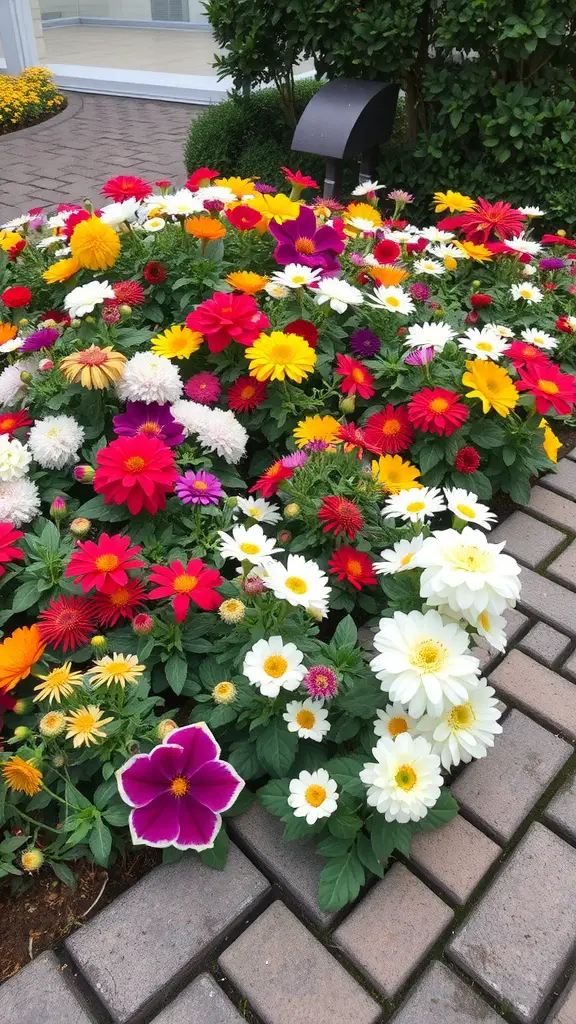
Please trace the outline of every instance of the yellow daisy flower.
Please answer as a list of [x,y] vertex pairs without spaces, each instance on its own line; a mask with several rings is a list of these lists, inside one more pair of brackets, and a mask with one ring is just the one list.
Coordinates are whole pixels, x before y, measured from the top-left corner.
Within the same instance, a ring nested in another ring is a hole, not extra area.
[[102,685],[109,686],[117,682],[124,690],[126,683],[137,684],[141,675],[145,670],[145,666],[138,663],[137,655],[125,655],[121,653],[113,653],[112,656],[107,655],[94,662],[94,666],[88,670],[87,675],[91,677],[92,686],[96,688]]
[[247,201],[246,204],[260,213],[268,224],[271,220],[281,223],[298,217],[300,208],[299,204],[292,201],[285,195],[281,193],[277,194],[265,194],[257,193],[252,199]]
[[258,381],[275,380],[283,381],[287,377],[299,384],[313,371],[316,361],[316,353],[303,338],[296,334],[273,331],[270,335],[262,334],[245,352],[246,357],[250,360],[249,371]]
[[213,185],[229,188],[239,199],[246,195],[253,195],[255,187],[254,182],[250,179],[246,179],[235,176],[227,178],[224,177],[215,179]]
[[75,257],[71,257],[57,261],[53,264],[42,273],[42,278],[49,284],[54,284],[66,281],[81,269],[81,265]]
[[73,738],[73,746],[78,747],[84,744],[88,746],[92,743],[97,744],[100,738],[106,738],[106,733],[102,727],[113,721],[112,717],[103,718],[101,709],[94,705],[87,705],[70,712],[66,718],[67,728],[66,739]]
[[0,249],[7,252],[15,245],[22,240],[22,236],[18,233],[7,229],[2,229],[0,232]]
[[335,418],[329,415],[323,416],[316,415],[310,416],[299,422],[293,432],[296,443],[299,448],[303,447],[308,443],[314,441],[322,441],[329,445],[340,441],[339,432],[339,423]]
[[65,664],[52,670],[46,675],[37,676],[42,682],[35,686],[34,690],[37,695],[32,699],[36,702],[48,699],[51,705],[53,699],[59,704],[62,697],[69,697],[73,692],[74,687],[82,685],[83,676],[81,672],[72,671],[72,662],[66,662]]
[[433,200],[435,204],[435,212],[440,213],[446,211],[451,213],[460,212],[467,212],[475,209],[477,204],[475,200],[458,192],[457,193],[449,189],[445,192],[435,192],[433,196]]
[[7,788],[16,791],[24,792],[27,796],[33,796],[42,789],[42,781],[43,777],[42,772],[29,762],[16,755],[11,758],[2,764],[1,771]]
[[505,369],[490,360],[477,360],[466,361],[466,371],[462,378],[462,384],[473,389],[465,394],[467,398],[477,398],[482,401],[483,413],[488,413],[492,408],[499,416],[506,417],[517,404],[519,399],[519,394],[511,378]]
[[544,429],[544,439],[542,445],[545,453],[552,462],[557,463],[558,453],[559,450],[563,445],[557,436],[549,426],[546,419],[542,418],[539,424],[539,427]]
[[152,350],[155,354],[171,358],[183,359],[187,358],[199,348],[203,340],[202,334],[194,331],[183,325],[176,325],[167,329],[161,334],[151,339]]
[[479,262],[492,261],[493,255],[486,246],[468,241],[461,242],[456,240],[452,243],[457,246],[467,257]]
[[121,377],[126,357],[111,347],[102,348],[93,345],[86,349],[66,357],[60,361],[59,366],[60,371],[70,383],[79,383],[89,390],[95,389],[99,390],[108,388],[112,382]]
[[382,226],[382,217],[378,210],[370,204],[364,203],[350,203],[344,213],[344,219],[346,223],[352,219],[358,219],[371,222],[375,228]]
[[372,462],[372,474],[376,483],[386,491],[393,494],[398,493],[403,489],[418,488],[422,486],[416,479],[422,474],[419,469],[408,461],[404,461],[400,455],[387,454]]
[[262,290],[268,282],[269,278],[253,272],[245,271],[230,272],[225,279],[228,284],[235,290],[250,295],[254,294]]
[[72,233],[70,240],[71,255],[76,258],[82,267],[93,270],[104,270],[113,266],[119,256],[121,245],[118,234],[109,225],[102,223],[100,218],[93,216],[77,224]]

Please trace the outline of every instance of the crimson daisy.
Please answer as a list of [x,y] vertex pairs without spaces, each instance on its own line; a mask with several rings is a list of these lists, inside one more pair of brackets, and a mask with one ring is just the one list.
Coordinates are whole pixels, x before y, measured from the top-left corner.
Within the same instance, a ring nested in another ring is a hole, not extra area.
[[31,425],[33,421],[29,417],[28,410],[24,409],[16,412],[0,412],[0,434],[8,434],[11,438],[16,430]]
[[94,619],[92,603],[84,597],[63,595],[59,598],[51,601],[47,608],[41,612],[37,623],[39,631],[43,640],[55,647],[62,646],[64,653],[69,649],[73,651],[87,643],[94,631]]
[[94,479],[94,487],[97,493],[103,494],[105,503],[126,504],[132,515],[138,514],[143,508],[153,514],[166,507],[166,493],[172,491],[178,473],[172,451],[155,437],[142,434],[119,437],[97,453],[96,459],[98,466]]
[[229,388],[227,399],[229,408],[235,411],[242,412],[251,412],[261,404],[267,396],[267,383],[257,381],[254,377],[248,376],[240,376]]
[[364,366],[360,361],[356,360],[349,356],[338,354],[335,373],[343,378],[340,384],[340,388],[344,394],[358,395],[364,399],[369,399],[375,394],[375,390],[373,386],[374,381],[374,377]]
[[219,607],[223,597],[213,589],[223,583],[223,578],[217,570],[208,568],[204,562],[199,559],[191,559],[186,566],[179,560],[172,561],[168,567],[153,566],[149,581],[159,585],[148,593],[151,599],[172,598],[172,604],[177,622],[185,620],[191,600],[203,610],[214,611]]
[[124,585],[115,586],[106,591],[94,595],[91,600],[91,607],[101,626],[109,627],[113,626],[121,619],[132,619],[138,609],[142,608],[147,598],[143,583],[136,579],[128,579]]
[[[4,522],[0,522],[0,563],[9,563],[15,559],[23,559],[25,554],[14,544],[25,535],[22,531],[14,529],[11,523]],[[0,564],[0,577],[4,575],[6,570]]]
[[327,496],[322,499],[320,509],[318,513],[318,519],[324,524],[322,532],[333,532],[336,537],[343,532],[352,540],[362,528],[364,524],[363,518],[359,509],[354,503],[344,497],[334,496]]
[[224,212],[227,219],[237,230],[244,231],[252,230],[258,225],[263,216],[257,211],[245,205],[240,205]]
[[365,425],[364,430],[365,447],[377,454],[395,454],[408,448],[412,442],[413,434],[405,406],[393,407],[390,403],[379,413],[370,416]]
[[408,415],[413,425],[425,432],[430,432],[445,436],[449,436],[467,420],[469,414],[468,410],[461,401],[461,396],[454,392],[440,388],[426,388],[413,396],[408,407]]
[[471,446],[466,446],[457,452],[454,460],[454,464],[457,471],[465,475],[473,473],[479,468],[481,460],[479,454],[475,448]]
[[127,570],[144,567],[145,561],[136,557],[143,550],[138,546],[131,547],[130,537],[103,533],[96,542],[89,540],[77,543],[65,572],[65,576],[74,578],[74,584],[81,584],[84,594],[93,589],[107,593],[119,586],[124,586],[128,580]]
[[285,166],[281,166],[281,169],[284,173],[286,179],[290,184],[298,186],[302,189],[307,188],[318,188],[318,184],[312,177],[303,174],[299,169],[294,172]]
[[128,175],[119,175],[108,180],[101,189],[101,193],[115,202],[120,202],[126,199],[131,198],[142,200],[153,194],[151,185],[139,177]]
[[478,244],[485,244],[489,239],[492,233],[502,240],[521,235],[526,217],[519,210],[515,209],[510,204],[500,201],[492,204],[479,197],[475,209],[438,221],[437,228],[449,230],[460,227],[464,232],[466,239]]
[[249,493],[259,491],[264,498],[269,498],[277,492],[279,486],[282,481],[291,478],[293,474],[292,469],[284,465],[282,460],[278,460],[266,469],[262,475],[253,486],[249,489]]
[[353,450],[357,449],[358,458],[362,457],[363,452],[365,445],[365,440],[363,431],[353,423],[347,424],[339,423],[339,438],[344,442],[343,449],[347,453]]
[[143,288],[139,282],[131,281],[123,281],[113,284],[112,286],[117,302],[133,306],[139,305],[143,304],[145,298]]
[[384,239],[375,246],[374,255],[379,264],[386,265],[394,263],[401,256],[401,248],[399,244],[392,239]]
[[336,575],[341,582],[345,580],[358,590],[367,585],[376,584],[377,580],[374,573],[372,559],[365,553],[348,546],[342,546],[335,551],[328,564],[328,573]]
[[540,362],[519,370],[521,380],[514,383],[518,391],[529,391],[534,397],[537,412],[543,415],[548,414],[552,408],[557,415],[568,415],[576,402],[576,379],[571,375],[561,373],[557,365]]
[[164,265],[157,261],[151,261],[144,266],[143,273],[144,278],[148,283],[155,284],[159,284],[164,282],[167,277],[167,271]]
[[518,369],[538,363],[546,365],[549,365],[549,361],[541,349],[528,343],[515,340],[506,352],[506,358],[510,359],[516,369]]
[[316,348],[318,340],[319,334],[318,330],[313,323],[304,319],[297,319],[288,323],[284,329],[285,334],[293,333],[305,339],[312,348]]
[[262,332],[270,326],[270,321],[259,309],[253,296],[241,294],[215,292],[211,298],[198,305],[195,310],[186,317],[185,323],[190,330],[198,332],[205,337],[210,352],[215,353],[222,351],[233,341],[246,346],[251,345]]

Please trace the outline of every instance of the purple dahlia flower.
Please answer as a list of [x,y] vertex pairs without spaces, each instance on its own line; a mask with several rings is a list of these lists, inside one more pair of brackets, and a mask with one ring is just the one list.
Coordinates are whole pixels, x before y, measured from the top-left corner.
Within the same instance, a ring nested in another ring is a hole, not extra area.
[[183,504],[193,503],[205,505],[218,504],[219,500],[224,494],[221,484],[217,477],[207,471],[188,471],[183,475],[178,477],[175,483],[175,492]]
[[155,437],[170,447],[180,444],[186,438],[181,424],[176,421],[172,414],[168,405],[157,403],[129,402],[124,413],[117,415],[112,419],[115,433],[120,436],[134,436],[140,434]]
[[296,263],[329,271],[336,271],[341,268],[336,255],[344,250],[345,244],[335,229],[326,225],[318,227],[314,211],[301,205],[299,215],[294,219],[288,220],[281,224],[271,221],[268,229],[278,242],[273,256],[277,263],[284,265]]
[[381,346],[381,340],[375,333],[368,329],[359,328],[350,336],[350,347],[355,356],[369,358],[379,353]]
[[555,270],[562,269],[566,265],[565,260],[559,257],[547,257],[539,260],[539,265],[540,269],[545,270]]

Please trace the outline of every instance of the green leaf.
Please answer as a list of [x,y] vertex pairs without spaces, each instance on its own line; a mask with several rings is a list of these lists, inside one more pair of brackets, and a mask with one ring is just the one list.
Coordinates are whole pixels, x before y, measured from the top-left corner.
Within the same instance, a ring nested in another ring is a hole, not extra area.
[[251,740],[244,740],[233,744],[229,753],[227,759],[233,766],[241,777],[246,780],[257,778],[264,774],[264,770],[257,755],[254,742]]
[[223,870],[226,865],[229,849],[229,841],[227,832],[225,826],[222,826],[215,840],[212,848],[200,852],[199,856],[203,863],[217,870]]
[[359,816],[348,810],[344,806],[339,805],[335,813],[328,818],[328,829],[334,837],[347,839],[352,838],[358,833],[362,826],[362,820]]
[[166,678],[173,691],[176,695],[180,695],[184,687],[187,678],[188,666],[186,659],[182,658],[178,653],[173,653],[165,664]]
[[364,798],[366,789],[359,776],[359,772],[364,768],[364,758],[357,755],[351,755],[332,759],[325,764],[326,769],[331,777],[337,784],[339,791],[358,798]]
[[92,805],[90,801],[68,780],[66,783],[65,792],[65,798],[68,804],[78,807],[82,809],[91,807]]
[[289,794],[289,781],[286,779],[271,779],[267,784],[258,791],[258,797],[263,806],[271,813],[277,817],[282,818],[292,813],[288,805],[287,801]]
[[395,846],[394,827],[393,823],[388,823],[383,815],[375,811],[373,816],[370,834],[371,845],[375,858],[379,861],[384,861],[388,859],[392,853]]
[[12,609],[15,613],[23,611],[29,608],[38,601],[39,593],[37,580],[29,580],[20,585],[14,593],[12,603]]
[[363,832],[357,837],[356,850],[360,860],[366,869],[379,877],[383,877],[384,873],[384,868],[376,856],[369,838]]
[[162,863],[174,863],[179,861],[184,855],[185,851],[177,849],[173,847],[167,847],[162,850]]
[[458,814],[459,807],[457,802],[448,789],[444,787],[441,791],[440,795],[435,805],[429,809],[425,817],[417,823],[416,828],[427,830],[436,828],[448,823]]
[[118,803],[109,807],[103,811],[103,817],[109,825],[117,827],[123,827],[128,825],[130,809],[126,805]]
[[275,717],[264,727],[257,732],[256,750],[259,760],[268,773],[274,776],[285,776],[289,770],[295,758],[298,746],[298,738],[296,733],[289,732],[285,722],[279,717]]
[[222,813],[224,818],[233,818],[239,816],[248,810],[256,800],[255,794],[246,788],[243,788],[240,792],[233,805],[227,810]]
[[482,448],[497,448],[503,445],[506,435],[504,429],[492,420],[486,418],[473,424],[470,429],[470,440]]
[[426,446],[421,449],[418,459],[422,474],[426,474],[438,464],[442,461],[443,455],[442,448],[436,442],[435,444]]
[[130,519],[130,513],[126,505],[105,504],[103,496],[99,495],[82,505],[76,510],[76,516],[100,521],[115,522]]
[[354,648],[357,642],[357,628],[351,616],[347,614],[339,623],[332,638],[331,644],[338,649],[346,648],[350,649]]
[[102,819],[98,819],[93,826],[89,836],[89,846],[96,863],[103,867],[107,866],[112,846],[112,835],[109,829]]
[[379,682],[375,679],[363,679],[356,683],[351,691],[339,698],[339,707],[352,715],[365,719],[375,716],[376,709],[384,707],[387,701],[387,697],[380,688]]
[[118,797],[118,788],[115,775],[98,786],[94,794],[94,804],[99,810],[103,810],[113,799]]
[[365,872],[356,850],[353,848],[342,856],[331,858],[322,870],[320,877],[318,898],[320,908],[325,912],[338,910],[345,906],[356,898],[365,880]]
[[319,841],[316,847],[316,852],[322,856],[327,857],[339,857],[345,854],[349,850],[352,845],[352,838],[341,838],[330,835]]
[[70,888],[76,888],[76,880],[73,872],[66,864],[60,861],[51,861],[50,866],[57,878]]

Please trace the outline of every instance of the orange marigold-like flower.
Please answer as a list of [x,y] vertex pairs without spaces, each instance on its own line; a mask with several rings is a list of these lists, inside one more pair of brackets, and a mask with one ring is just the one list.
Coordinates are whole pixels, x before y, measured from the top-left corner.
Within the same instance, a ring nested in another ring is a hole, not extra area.
[[42,275],[43,279],[49,284],[54,284],[66,281],[81,269],[81,265],[74,256],[70,258],[59,260],[45,270]]
[[14,632],[0,643],[0,691],[9,691],[15,687],[20,680],[27,678],[33,666],[41,658],[46,646],[36,625],[29,627],[25,626],[17,628]]
[[379,267],[371,267],[368,271],[369,275],[380,284],[386,286],[395,286],[400,284],[409,275],[408,271],[395,267],[386,265]]
[[207,241],[215,240],[223,238],[226,234],[226,230],[224,226],[220,221],[207,216],[195,216],[188,218],[185,222],[185,229],[187,233],[200,240]]
[[29,796],[33,796],[42,789],[42,772],[29,762],[16,755],[3,764],[1,768],[2,775],[6,785],[9,789],[22,792]]
[[269,279],[268,277],[249,271],[236,271],[228,274],[225,280],[234,290],[251,295],[263,290]]
[[7,322],[0,322],[0,345],[7,341],[11,340],[16,337],[17,331],[17,327]]
[[76,258],[82,267],[93,270],[104,270],[113,266],[120,253],[121,245],[119,237],[112,227],[102,222],[98,216],[93,216],[78,223],[74,229],[70,238],[70,245],[72,256]]

